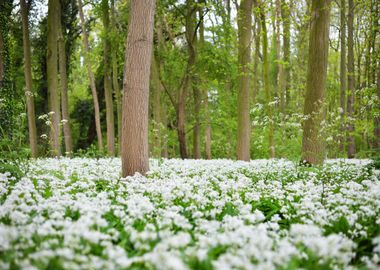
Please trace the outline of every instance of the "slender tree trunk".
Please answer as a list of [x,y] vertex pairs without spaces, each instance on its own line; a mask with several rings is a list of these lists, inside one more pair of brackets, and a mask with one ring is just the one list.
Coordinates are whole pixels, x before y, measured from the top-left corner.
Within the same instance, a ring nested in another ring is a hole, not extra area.
[[353,158],[355,154],[355,143],[353,135],[354,129],[354,123],[353,119],[354,115],[354,107],[355,85],[354,60],[354,42],[353,38],[354,28],[353,21],[354,23],[354,4],[353,0],[348,0],[348,19],[347,23],[348,29],[348,39],[347,37],[348,48],[347,69],[348,73],[347,79],[348,83],[347,96],[347,112],[348,122],[347,129],[348,135],[347,133],[348,151],[348,158]]
[[253,0],[242,0],[239,7],[238,14],[238,72],[238,123],[237,146],[237,159],[248,161],[250,160],[250,134],[251,128],[249,111],[250,107],[250,100],[249,96],[250,88],[250,75],[249,66],[251,62],[251,49],[252,27],[251,28],[252,20],[252,10]]
[[104,31],[104,65],[103,69],[104,81],[104,91],[106,107],[106,115],[107,137],[107,149],[108,155],[113,156],[115,155],[115,150],[114,146],[115,142],[114,119],[113,103],[112,90],[111,65],[111,61],[110,57],[111,53],[111,46],[109,37],[110,27],[109,9],[108,0],[102,0],[103,21]]
[[136,171],[144,175],[149,169],[148,132],[149,86],[150,67],[152,52],[155,4],[155,0],[131,0],[131,5],[125,60],[124,80],[123,87],[124,91],[123,100],[122,123],[122,173],[123,177],[135,174]]
[[[258,66],[260,59],[260,50],[261,38],[260,40],[261,34],[261,27],[260,16],[259,12],[254,13],[255,17],[255,21],[254,40],[254,55],[253,68],[252,89],[253,89],[252,94],[252,101],[255,105],[256,101],[256,96],[258,95],[259,89],[259,79],[260,77],[258,71]],[[259,7],[257,1],[254,1],[254,8]]]
[[290,76],[290,20],[290,13],[289,9],[290,9],[289,5],[290,3],[283,0],[281,2],[281,14],[283,25],[283,53],[282,64],[283,68],[282,71],[281,84],[283,93],[285,101],[283,105],[283,113],[288,109],[290,100],[290,82],[289,84]]
[[71,155],[73,151],[71,129],[71,123],[69,114],[68,97],[68,85],[67,81],[66,58],[66,50],[65,41],[62,30],[61,15],[62,17],[61,11],[62,13],[60,3],[58,6],[59,10],[58,15],[59,13],[59,21],[57,25],[58,31],[58,43],[59,65],[60,78],[61,96],[62,118],[63,130],[65,146],[65,151],[67,155]]
[[[380,117],[378,113],[374,118],[374,148],[375,150],[379,150],[380,146]],[[377,74],[377,96],[380,101],[380,61],[378,61]],[[377,110],[380,111],[380,102],[377,107]]]
[[4,44],[3,34],[0,28],[0,87],[1,87],[3,82],[5,73],[4,68],[4,61],[5,63],[4,54],[5,51]]
[[[211,154],[211,135],[212,131],[211,126],[211,120],[209,106],[208,93],[207,89],[203,89],[202,91],[204,96],[204,101],[205,121],[206,121],[205,126],[205,151],[206,159],[211,159],[212,155]],[[204,35],[205,28],[204,27],[204,22],[203,18],[202,17],[204,11],[202,7],[199,12],[199,17],[202,18],[200,21],[199,26],[199,49],[202,50],[204,49],[205,40]]]
[[151,67],[151,78],[152,92],[151,90],[153,104],[152,102],[152,108],[153,118],[153,128],[154,132],[153,137],[153,147],[152,152],[153,156],[157,158],[161,156],[162,144],[161,146],[162,133],[161,127],[162,123],[161,116],[162,109],[161,108],[161,96],[162,88],[161,83],[159,77],[159,73],[158,62],[153,52]]
[[24,60],[24,68],[25,82],[26,86],[25,90],[27,109],[28,122],[29,138],[31,153],[32,158],[36,158],[38,154],[37,141],[37,135],[35,118],[34,97],[32,83],[31,60],[31,51],[29,35],[29,18],[28,20],[29,13],[29,9],[25,0],[20,0],[22,18],[23,38]]
[[[117,130],[118,138],[117,140],[119,148],[118,151],[121,152],[121,125],[122,119],[121,98],[121,93],[119,85],[118,76],[118,68],[117,53],[118,47],[116,43],[117,42],[113,43],[111,56],[112,60],[112,82],[113,90],[115,94],[115,98],[117,110]],[[111,22],[113,30],[116,34],[116,22],[115,13],[114,0],[111,0],[111,18],[112,22]]]
[[324,143],[320,133],[322,120],[324,119],[324,103],[327,72],[328,50],[330,4],[330,0],[312,0],[311,19],[309,37],[309,51],[305,100],[304,109],[304,114],[306,119],[303,125],[302,156],[302,160],[312,164],[319,164],[323,162],[324,156]]
[[52,155],[55,156],[61,156],[60,130],[60,99],[58,89],[57,54],[58,28],[57,30],[58,20],[58,10],[59,0],[49,0],[48,4],[47,35],[47,81],[49,100],[49,104],[51,119],[50,141],[51,145]]
[[81,25],[82,31],[83,42],[84,52],[84,59],[86,63],[89,80],[91,90],[94,104],[95,116],[95,123],[98,142],[98,146],[100,151],[103,151],[103,143],[101,130],[100,119],[100,114],[99,105],[96,87],[95,83],[95,79],[91,66],[91,62],[89,58],[90,49],[89,46],[88,38],[86,30],[85,21],[83,12],[82,1],[78,0],[78,7]]
[[340,60],[340,104],[341,128],[340,149],[344,151],[344,147],[345,119],[344,121],[345,113],[345,109],[346,99],[345,95],[347,87],[346,56],[347,58],[346,51],[346,18],[345,14],[346,4],[345,0],[341,0],[340,15],[340,47],[341,51]]
[[177,124],[177,129],[178,137],[179,141],[180,155],[182,159],[186,159],[188,157],[187,150],[186,129],[185,131],[186,115],[185,107],[186,103],[186,99],[188,91],[189,84],[188,80],[188,76],[184,75],[186,76],[185,81],[183,87],[179,90],[178,97],[178,103],[176,108]]
[[261,15],[262,31],[263,45],[263,49],[264,73],[263,71],[264,79],[264,85],[266,100],[266,109],[268,116],[268,125],[269,129],[268,133],[269,147],[269,154],[271,158],[275,158],[274,132],[273,117],[273,107],[269,104],[272,100],[272,96],[270,87],[269,78],[269,71],[268,48],[268,43],[266,23],[265,15],[263,5],[260,9]]

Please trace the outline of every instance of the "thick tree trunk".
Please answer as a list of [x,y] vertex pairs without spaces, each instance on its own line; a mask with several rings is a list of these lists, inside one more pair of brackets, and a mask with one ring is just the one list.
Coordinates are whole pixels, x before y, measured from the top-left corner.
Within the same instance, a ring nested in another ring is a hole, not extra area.
[[47,81],[49,100],[50,116],[51,122],[50,137],[51,151],[53,156],[61,156],[60,131],[60,99],[58,89],[57,54],[58,28],[57,30],[58,20],[58,10],[59,0],[49,0],[48,5],[47,33]]
[[[115,98],[117,110],[117,138],[118,148],[119,154],[121,151],[121,124],[122,120],[121,99],[121,93],[119,85],[118,76],[118,68],[117,53],[118,47],[116,43],[112,45],[112,51],[111,55],[112,61],[112,82],[113,90],[115,94]],[[111,17],[112,23],[111,21],[112,27],[114,32],[116,32],[116,20],[115,15],[114,0],[111,0]]]
[[249,113],[250,105],[250,76],[249,65],[251,62],[251,49],[252,27],[251,28],[252,20],[252,10],[253,0],[242,0],[239,7],[238,14],[238,73],[238,123],[237,146],[237,159],[248,161],[250,160],[250,135],[251,131],[250,124],[251,126]]
[[98,98],[95,82],[95,78],[94,75],[92,71],[91,64],[88,54],[90,53],[88,38],[86,30],[85,21],[83,11],[82,1],[78,0],[78,7],[81,25],[82,31],[83,42],[84,52],[84,59],[86,63],[89,80],[91,90],[94,104],[95,118],[95,123],[98,142],[98,147],[100,151],[103,151],[103,144],[101,128],[100,121],[100,114]]
[[272,100],[272,95],[270,87],[269,76],[269,71],[268,48],[268,43],[266,23],[264,7],[262,5],[260,9],[262,27],[263,49],[264,73],[263,71],[264,81],[264,85],[266,100],[266,105],[265,105],[268,117],[268,125],[269,131],[268,129],[269,151],[269,156],[274,159],[275,155],[274,134],[273,113],[273,107],[270,103]]
[[114,149],[115,142],[114,119],[113,103],[112,90],[111,67],[111,61],[110,57],[111,53],[111,46],[109,36],[110,26],[109,9],[108,0],[102,0],[103,21],[104,31],[104,65],[103,69],[104,81],[104,91],[106,107],[106,115],[107,137],[107,149],[108,155],[113,156],[115,155],[115,147]]
[[32,158],[36,158],[38,154],[37,143],[37,135],[35,118],[34,97],[32,83],[31,60],[31,51],[29,35],[29,18],[28,20],[29,13],[29,9],[25,0],[20,0],[21,11],[22,17],[23,39],[24,59],[24,67],[25,83],[26,87],[25,90],[27,110],[28,122],[29,138],[31,153]]
[[347,115],[348,119],[347,132],[348,132],[347,136],[348,150],[347,148],[348,154],[348,158],[353,158],[355,155],[355,143],[353,135],[354,129],[354,123],[353,119],[354,113],[354,108],[355,86],[354,59],[354,38],[353,40],[354,26],[353,24],[354,20],[354,4],[353,0],[348,0],[348,19],[347,23],[348,31],[348,36],[347,41],[348,45],[347,68],[348,73],[347,79],[348,83],[347,96]]
[[68,85],[67,81],[66,58],[66,51],[65,40],[63,34],[62,28],[62,24],[60,20],[62,15],[61,12],[61,8],[60,3],[58,7],[59,9],[59,21],[57,25],[58,29],[58,42],[59,64],[61,94],[62,121],[66,155],[71,155],[73,151],[71,129],[71,125],[69,113],[68,98]]
[[341,126],[340,149],[344,151],[344,139],[345,127],[345,123],[344,116],[345,118],[346,91],[347,87],[346,56],[347,58],[346,51],[346,18],[345,13],[346,5],[345,0],[341,0],[340,15],[340,47],[341,51],[340,60],[340,106]]
[[131,0],[131,6],[127,42],[125,57],[125,66],[123,88],[124,93],[123,98],[122,123],[122,173],[123,177],[135,174],[137,172],[144,174],[149,170],[148,133],[149,84],[153,37],[155,0]]
[[312,5],[309,38],[309,51],[307,77],[305,102],[304,107],[304,114],[306,119],[303,125],[302,156],[302,160],[311,164],[319,164],[323,162],[324,156],[324,143],[320,133],[322,120],[324,119],[324,104],[326,81],[327,72],[329,27],[330,5],[330,0],[312,0]]

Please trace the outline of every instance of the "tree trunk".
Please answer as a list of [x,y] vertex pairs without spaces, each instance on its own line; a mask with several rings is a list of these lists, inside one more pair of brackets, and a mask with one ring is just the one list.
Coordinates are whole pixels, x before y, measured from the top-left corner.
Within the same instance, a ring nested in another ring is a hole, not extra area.
[[[254,51],[253,72],[252,85],[252,101],[254,105],[256,102],[256,96],[258,95],[259,89],[259,79],[260,77],[258,71],[258,66],[260,59],[260,50],[261,38],[260,40],[261,34],[261,27],[260,16],[259,12],[254,13],[255,17],[254,44],[255,44]],[[259,7],[257,1],[254,1],[254,8]]]
[[[115,94],[115,98],[117,110],[117,138],[118,148],[119,154],[121,151],[121,124],[122,120],[121,99],[121,93],[118,80],[118,68],[117,53],[118,47],[116,43],[117,42],[113,43],[111,56],[112,60],[112,82],[113,90]],[[115,15],[114,0],[111,0],[111,17],[113,30],[116,34],[116,22]]]
[[151,89],[152,99],[153,103],[152,104],[153,110],[152,108],[153,118],[153,147],[152,151],[153,157],[157,158],[161,157],[161,153],[162,147],[161,142],[162,136],[161,127],[162,123],[161,116],[162,109],[161,108],[161,96],[162,88],[161,83],[159,77],[159,73],[158,61],[153,53],[152,57],[151,66],[151,79],[152,91]]
[[62,120],[66,155],[71,155],[73,151],[71,129],[71,123],[69,114],[68,97],[68,85],[67,81],[66,58],[66,49],[64,36],[63,36],[61,19],[62,13],[60,3],[58,6],[59,10],[58,15],[59,13],[59,21],[57,25],[58,29],[58,43],[59,65],[60,78],[61,94]]
[[31,51],[29,35],[29,18],[28,20],[29,13],[29,9],[25,0],[20,0],[22,18],[23,38],[24,60],[24,71],[26,88],[25,88],[28,122],[29,138],[31,153],[32,158],[36,158],[38,154],[37,141],[37,135],[35,118],[34,97],[33,89],[32,84],[31,59]]
[[107,137],[107,149],[108,155],[113,156],[115,155],[115,150],[114,146],[115,142],[114,119],[113,103],[112,90],[111,67],[111,61],[110,57],[111,53],[111,46],[109,36],[110,26],[109,9],[108,0],[102,0],[101,4],[102,6],[103,17],[104,35],[104,64],[103,68],[104,82],[104,91],[106,107],[106,115]]
[[306,119],[303,125],[302,156],[302,160],[311,164],[322,164],[324,157],[324,143],[320,133],[322,120],[324,119],[324,103],[327,73],[329,29],[330,0],[312,0],[311,19],[309,37],[309,50],[307,76],[305,101],[304,108],[304,115]]
[[50,139],[52,155],[55,156],[61,156],[60,130],[60,101],[58,89],[57,56],[57,49],[58,33],[57,29],[58,21],[58,10],[59,0],[49,0],[48,5],[47,33],[47,83],[49,99],[50,117],[51,121],[50,128]]
[[2,85],[5,73],[4,68],[5,68],[4,61],[5,63],[4,54],[4,43],[3,34],[0,28],[0,88]]
[[347,23],[348,29],[348,36],[347,41],[348,45],[347,68],[348,73],[347,79],[348,83],[347,96],[347,112],[348,122],[347,129],[348,135],[347,133],[348,151],[348,158],[353,158],[355,154],[355,143],[353,135],[354,129],[354,123],[353,119],[354,109],[355,84],[354,61],[354,40],[353,38],[354,28],[353,24],[354,20],[354,4],[353,0],[348,0],[348,19]]
[[269,150],[269,156],[274,159],[275,155],[274,134],[273,117],[273,107],[270,103],[272,100],[272,96],[270,87],[269,76],[269,71],[268,48],[268,43],[266,23],[264,7],[261,5],[260,9],[262,28],[263,47],[263,51],[264,73],[263,71],[264,79],[264,85],[266,100],[266,105],[265,105],[268,117],[268,124],[269,132],[268,130]]
[[281,14],[283,25],[283,50],[282,67],[283,65],[282,71],[281,84],[283,93],[285,101],[283,105],[283,113],[288,109],[290,100],[290,82],[289,84],[290,76],[290,18],[289,3],[285,3],[287,1],[283,0],[281,2]]
[[346,5],[345,0],[341,0],[340,15],[340,47],[341,51],[340,60],[340,104],[341,128],[340,145],[340,149],[344,151],[344,140],[345,126],[344,122],[346,102],[345,98],[345,94],[347,86],[346,57],[347,57],[346,52],[346,18],[345,13]]
[[176,108],[177,126],[177,132],[179,141],[180,155],[182,159],[186,159],[188,157],[187,150],[186,129],[185,131],[186,115],[185,107],[186,103],[186,99],[188,91],[188,84],[189,84],[187,75],[184,76],[186,76],[185,81],[183,87],[179,90],[178,97],[178,103]]
[[135,174],[136,171],[144,175],[149,169],[148,135],[149,83],[152,51],[154,20],[155,0],[132,0],[131,3],[127,42],[125,56],[125,64],[123,90],[122,133],[122,173],[123,177]]
[[103,151],[103,143],[101,130],[100,119],[100,114],[99,105],[96,87],[95,83],[95,79],[92,71],[91,64],[89,57],[90,50],[89,45],[88,38],[86,30],[85,21],[83,12],[82,1],[78,0],[78,8],[80,17],[82,32],[83,39],[84,55],[84,59],[86,63],[89,80],[91,90],[94,104],[95,116],[95,120],[96,130],[98,142],[98,147],[100,151]]
[[250,75],[249,66],[251,62],[251,48],[252,26],[251,28],[252,20],[252,10],[253,0],[242,0],[239,7],[238,14],[238,91],[238,123],[237,146],[237,159],[248,161],[250,160],[250,117],[249,112],[250,106],[250,100],[249,96],[250,88]]
[[[380,146],[380,116],[378,113],[374,118],[374,148],[375,150],[379,150]],[[377,95],[379,101],[380,99],[380,61],[378,61],[377,74]],[[377,110],[380,111],[380,103],[378,103]]]

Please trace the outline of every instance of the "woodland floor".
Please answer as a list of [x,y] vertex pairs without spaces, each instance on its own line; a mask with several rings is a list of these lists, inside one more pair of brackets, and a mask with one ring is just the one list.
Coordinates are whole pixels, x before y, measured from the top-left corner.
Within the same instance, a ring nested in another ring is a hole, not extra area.
[[0,269],[245,269],[378,269],[380,261],[380,171],[375,169],[370,160],[329,160],[319,168],[301,167],[291,161],[281,160],[257,160],[249,162],[242,162],[227,160],[151,160],[151,170],[146,178],[140,175],[123,179],[119,177],[120,159],[61,158],[57,159],[40,159],[23,164],[19,171],[0,175]]

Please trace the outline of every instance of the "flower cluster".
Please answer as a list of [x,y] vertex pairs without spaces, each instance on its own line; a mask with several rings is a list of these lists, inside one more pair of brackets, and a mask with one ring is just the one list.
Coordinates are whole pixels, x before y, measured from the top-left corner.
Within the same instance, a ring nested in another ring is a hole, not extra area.
[[378,269],[380,261],[380,190],[379,171],[369,166],[371,160],[329,160],[321,167],[303,167],[287,160],[258,160],[247,162],[224,160],[151,160],[151,170],[147,176],[136,175],[122,179],[119,174],[121,165],[119,159],[109,159],[62,158],[58,159],[43,159],[31,161],[28,170],[22,178],[16,178],[8,174],[0,174],[0,269],[211,269],[352,269],[359,268]]

